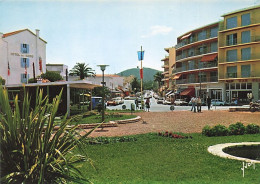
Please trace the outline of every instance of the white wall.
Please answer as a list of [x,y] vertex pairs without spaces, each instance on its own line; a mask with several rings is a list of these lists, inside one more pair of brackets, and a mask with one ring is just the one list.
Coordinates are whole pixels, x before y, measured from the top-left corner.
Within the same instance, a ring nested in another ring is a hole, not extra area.
[[60,64],[54,65],[56,64],[46,64],[46,70],[51,71],[59,72],[59,73],[65,80],[66,76],[66,69],[68,69],[68,66],[66,65]]
[[[29,74],[29,78],[33,78],[33,61],[35,66],[35,71],[36,77],[42,73],[39,69],[39,57],[43,58],[42,59],[42,65],[43,73],[47,72],[46,71],[46,43],[40,39],[38,39],[38,43],[36,47],[37,40],[37,36],[27,30],[4,38],[0,38],[0,50],[1,48],[0,61],[1,66],[0,75],[6,80],[6,84],[21,84],[21,74],[25,72],[25,68],[21,68],[21,58],[29,58],[29,66],[27,69],[27,73]],[[29,53],[21,53],[21,44],[29,44]],[[8,61],[9,59],[10,72],[10,76],[7,75],[8,65]]]

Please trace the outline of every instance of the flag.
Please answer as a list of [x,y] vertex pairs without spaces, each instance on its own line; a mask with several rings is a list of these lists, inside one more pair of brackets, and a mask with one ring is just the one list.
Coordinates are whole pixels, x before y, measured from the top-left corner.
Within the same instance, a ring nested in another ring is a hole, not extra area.
[[39,69],[42,73],[42,59],[43,58],[39,57]]
[[10,66],[8,61],[8,76],[10,76]]
[[25,74],[27,77],[27,66],[26,59],[24,59],[25,65]]
[[144,59],[144,51],[140,51],[136,52],[138,53],[138,60],[140,61]]
[[143,69],[140,69],[140,78],[143,79]]

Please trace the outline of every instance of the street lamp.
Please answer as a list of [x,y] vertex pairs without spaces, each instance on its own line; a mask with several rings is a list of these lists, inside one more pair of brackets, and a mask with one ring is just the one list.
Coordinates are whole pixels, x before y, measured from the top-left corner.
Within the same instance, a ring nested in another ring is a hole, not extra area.
[[105,94],[104,85],[105,85],[104,78],[104,72],[107,66],[110,66],[108,65],[96,65],[99,66],[102,72],[102,122],[104,122],[104,108],[105,110],[104,105],[104,92]]

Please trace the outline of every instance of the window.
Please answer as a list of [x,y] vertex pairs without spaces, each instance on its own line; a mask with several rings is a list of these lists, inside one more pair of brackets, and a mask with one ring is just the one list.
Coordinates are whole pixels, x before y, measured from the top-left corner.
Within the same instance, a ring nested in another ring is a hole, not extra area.
[[21,58],[21,67],[24,68],[25,68],[26,65],[26,68],[29,68],[29,58]]
[[233,50],[228,50],[227,53],[227,62],[237,61],[237,50],[235,49]]
[[217,37],[218,33],[218,27],[213,27],[215,28],[211,28],[210,33],[210,37],[212,38],[213,37]]
[[241,49],[241,60],[250,60],[251,58],[251,47],[247,47],[249,48],[245,48]]
[[194,83],[195,81],[195,75],[193,74],[189,74],[188,77],[188,82],[190,83]]
[[251,65],[242,65],[241,68],[241,77],[250,77],[251,75],[250,76],[251,70]]
[[194,56],[194,48],[190,48],[192,49],[189,49],[188,54],[189,58],[191,56]]
[[29,53],[29,45],[27,44],[21,44],[21,52],[24,53]]
[[189,70],[191,70],[195,69],[195,61],[188,61],[188,66]]
[[211,52],[217,52],[218,51],[218,47],[217,42],[213,42],[212,44],[211,42]]
[[186,64],[184,63],[182,63],[182,71],[186,71]]
[[232,18],[228,18],[226,22],[226,28],[229,29],[237,27],[237,17],[230,17]]
[[22,75],[21,73],[21,83],[27,83],[27,82],[29,78],[29,74],[27,74],[27,75],[23,73]]
[[197,55],[199,55],[207,53],[207,46],[205,45],[201,45],[203,46],[199,46],[197,49]]
[[252,24],[251,23],[250,17],[250,13],[248,13],[241,16],[242,23],[241,21],[241,26],[244,26]]
[[198,75],[198,79],[199,81],[197,82],[207,82],[206,73],[204,72],[199,72]]
[[217,82],[218,80],[218,72],[216,71],[212,71],[214,72],[210,72],[210,82]]
[[252,83],[247,83],[247,89],[252,89]]
[[243,43],[247,43],[251,42],[251,36],[250,31],[245,31],[241,33],[241,42]]
[[226,38],[227,44],[228,45],[236,45],[237,43],[237,33],[229,35],[228,34]]
[[199,32],[198,35],[198,41],[206,39],[206,30]]
[[227,67],[227,78],[236,78],[237,76],[237,66],[231,66]]

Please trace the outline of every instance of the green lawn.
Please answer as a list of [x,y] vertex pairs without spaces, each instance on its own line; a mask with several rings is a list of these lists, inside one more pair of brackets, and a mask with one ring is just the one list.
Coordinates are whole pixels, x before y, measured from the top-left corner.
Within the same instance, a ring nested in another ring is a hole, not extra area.
[[[98,114],[99,115],[91,115],[83,118],[81,117],[77,118],[77,116],[74,121],[73,121],[70,123],[74,125],[79,124],[86,124],[101,123],[102,121],[102,116]],[[135,115],[115,114],[111,113],[105,116],[105,122],[120,120],[122,120],[134,118],[137,116]]]
[[149,184],[154,183],[202,184],[232,184],[239,183],[250,184],[260,184],[260,164],[257,165],[255,170],[251,167],[245,170],[245,178],[242,177],[242,162],[234,160],[220,158],[207,152],[208,146],[220,143],[252,141],[260,141],[260,135],[227,136],[223,137],[206,137],[199,134],[189,134],[194,138],[190,139],[174,139],[166,137],[157,136],[156,134],[147,134],[134,136],[138,140],[131,142],[122,142],[98,145],[89,145],[85,148],[89,156],[94,162],[96,170],[86,163],[81,170],[85,176],[95,183],[145,183]]

